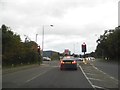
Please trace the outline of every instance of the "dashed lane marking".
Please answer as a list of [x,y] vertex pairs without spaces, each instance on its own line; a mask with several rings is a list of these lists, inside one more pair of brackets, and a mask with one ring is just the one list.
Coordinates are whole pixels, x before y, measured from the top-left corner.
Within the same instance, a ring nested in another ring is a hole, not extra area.
[[[26,83],[31,81],[36,78],[44,74],[50,70],[46,70],[48,71],[45,71],[35,76],[30,79],[27,80]],[[54,67],[59,67],[57,66],[51,66]],[[46,66],[45,63],[44,65]],[[49,66],[48,64],[47,66]]]
[[93,66],[92,67],[104,74],[111,78],[112,79],[113,79],[117,82],[119,81],[115,78],[109,75],[96,67],[92,64],[89,64]]
[[40,76],[46,73],[48,71],[45,71],[35,76],[30,79],[29,79],[25,82],[27,83]]
[[88,78],[87,76],[80,65],[79,66],[79,67],[84,75],[85,77],[93,88],[95,90],[97,89],[95,88],[103,89],[104,90],[108,90],[106,88],[95,85],[93,85],[93,84],[90,80],[90,79],[94,79],[95,80],[100,81],[100,79]]

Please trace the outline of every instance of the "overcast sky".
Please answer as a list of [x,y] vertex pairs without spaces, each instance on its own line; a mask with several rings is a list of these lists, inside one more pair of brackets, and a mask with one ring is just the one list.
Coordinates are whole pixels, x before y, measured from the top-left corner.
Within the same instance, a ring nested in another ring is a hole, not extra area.
[[[73,53],[77,53],[82,54],[81,49],[81,45],[84,41],[85,42],[87,46],[87,51],[88,53],[94,51],[95,51],[97,45],[96,41],[100,35],[104,34],[104,30],[113,29],[118,26],[118,1],[120,0],[0,0],[0,25],[4,24],[10,27],[11,27],[12,31],[20,35],[22,40],[24,41],[25,40],[25,36],[23,35],[27,35],[32,41],[36,41],[36,34],[38,34],[37,38],[37,42],[42,48],[42,32],[43,28],[42,28],[44,25],[44,50],[52,50],[60,52],[64,52],[64,49],[68,49]],[[51,27],[50,26],[51,24],[55,26]]]

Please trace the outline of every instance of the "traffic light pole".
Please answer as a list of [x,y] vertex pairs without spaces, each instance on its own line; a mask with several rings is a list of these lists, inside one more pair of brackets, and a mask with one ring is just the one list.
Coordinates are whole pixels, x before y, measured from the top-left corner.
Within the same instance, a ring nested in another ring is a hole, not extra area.
[[40,46],[38,46],[38,63],[40,66],[41,55],[40,50]]
[[85,51],[84,53],[84,61],[85,59]]
[[82,52],[84,53],[83,58],[84,58],[83,62],[86,64],[87,64],[85,56],[86,48],[86,44],[84,42],[82,45]]

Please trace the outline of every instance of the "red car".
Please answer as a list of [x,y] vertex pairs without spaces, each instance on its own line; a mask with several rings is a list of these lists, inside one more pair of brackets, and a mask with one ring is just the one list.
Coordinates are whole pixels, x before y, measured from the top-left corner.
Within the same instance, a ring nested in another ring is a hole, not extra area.
[[68,56],[66,57],[64,57],[64,58],[60,60],[60,70],[67,69],[72,69],[77,70],[77,62],[74,57]]

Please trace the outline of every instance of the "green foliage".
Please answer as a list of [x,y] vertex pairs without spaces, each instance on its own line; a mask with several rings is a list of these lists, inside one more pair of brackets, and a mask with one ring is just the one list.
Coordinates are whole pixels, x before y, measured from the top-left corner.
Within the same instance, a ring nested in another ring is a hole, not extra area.
[[21,42],[20,36],[16,34],[13,33],[10,28],[4,25],[3,24],[0,30],[2,30],[2,62],[3,66],[5,65],[18,64],[22,64],[20,63],[25,64],[30,63],[34,63],[38,62],[39,59],[37,49],[37,45],[34,41],[30,41],[25,43],[26,42]]
[[107,58],[112,59],[116,59],[117,61],[120,57],[120,52],[118,52],[120,49],[120,38],[119,40],[120,36],[120,26],[118,27],[117,27],[113,30],[105,30],[104,34],[100,36],[100,37],[97,41],[98,45],[97,46],[96,53],[97,57]]

